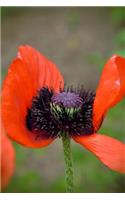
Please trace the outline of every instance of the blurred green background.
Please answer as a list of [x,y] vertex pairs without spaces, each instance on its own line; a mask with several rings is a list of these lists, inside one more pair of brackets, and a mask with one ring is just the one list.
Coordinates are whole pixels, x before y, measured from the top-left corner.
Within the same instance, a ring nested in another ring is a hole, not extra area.
[[[16,55],[17,49],[20,44],[28,44],[36,48],[55,62],[61,71],[65,79],[66,84],[71,85],[84,84],[85,88],[95,90],[98,84],[99,78],[104,64],[111,55],[116,53],[125,56],[125,7],[115,7],[52,7],[2,7],[2,78],[4,79],[8,68],[12,60]],[[4,192],[65,192],[65,186],[64,167],[62,145],[60,139],[58,139],[51,145],[43,149],[29,149],[14,143],[16,151],[16,168],[15,173],[10,183]],[[102,164],[88,151],[72,141],[72,149],[74,165],[75,181],[75,192],[125,192],[125,175],[114,172],[110,170]],[[125,142],[125,101],[121,101],[117,106],[110,110],[99,132],[112,136],[124,142]]]

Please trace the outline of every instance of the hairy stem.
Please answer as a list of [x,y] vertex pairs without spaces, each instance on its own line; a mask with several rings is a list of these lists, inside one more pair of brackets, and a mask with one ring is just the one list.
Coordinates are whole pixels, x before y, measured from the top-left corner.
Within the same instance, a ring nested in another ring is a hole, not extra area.
[[69,137],[68,133],[64,132],[62,134],[63,152],[64,151],[65,169],[65,173],[66,185],[66,192],[70,193],[73,192],[73,166],[72,162],[71,149],[70,137]]

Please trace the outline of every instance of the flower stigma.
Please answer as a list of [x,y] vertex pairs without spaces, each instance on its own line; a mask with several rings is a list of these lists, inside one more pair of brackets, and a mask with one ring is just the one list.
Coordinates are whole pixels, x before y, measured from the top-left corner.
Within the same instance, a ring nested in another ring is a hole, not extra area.
[[79,113],[77,112],[81,109],[82,105],[83,102],[81,97],[79,95],[72,92],[60,92],[62,93],[54,94],[51,99],[52,101],[53,102],[49,105],[51,106],[51,112],[52,110],[53,114],[57,114],[55,113],[59,114],[57,116],[62,114],[62,107],[64,107],[68,117],[71,118],[73,118],[74,114]]

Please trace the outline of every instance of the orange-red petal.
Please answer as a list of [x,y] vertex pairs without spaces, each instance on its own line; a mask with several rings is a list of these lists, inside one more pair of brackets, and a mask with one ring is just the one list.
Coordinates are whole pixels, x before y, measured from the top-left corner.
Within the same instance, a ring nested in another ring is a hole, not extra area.
[[121,57],[122,56],[113,55],[108,61],[104,67],[100,80],[99,85],[96,92],[96,95],[94,103],[93,114],[93,123],[96,131],[97,131],[105,114],[108,110],[110,108],[117,104],[125,95],[125,58]]
[[3,190],[9,183],[11,179],[11,178],[13,175],[15,167],[15,152],[13,147],[12,144],[3,131],[4,130],[0,130],[2,131],[0,138],[1,142],[0,140],[1,148],[0,152],[1,156],[1,186]]
[[36,141],[33,134],[26,128],[26,122],[25,120],[27,112],[27,108],[30,108],[32,101],[33,96],[35,96],[40,88],[48,86],[48,87],[53,89],[57,93],[61,87],[62,89],[64,85],[63,77],[62,76],[54,64],[36,50],[28,45],[19,47],[18,55],[12,63],[8,71],[8,73],[3,84],[2,95],[2,118],[5,129],[8,135],[14,140],[28,147],[43,147],[49,145],[53,141],[50,137],[48,140],[48,138]]
[[80,144],[90,151],[104,164],[108,167],[118,172],[125,173],[125,144],[124,144],[117,140],[108,136],[99,134],[93,134],[89,136],[76,136],[72,138],[76,141],[76,142]]

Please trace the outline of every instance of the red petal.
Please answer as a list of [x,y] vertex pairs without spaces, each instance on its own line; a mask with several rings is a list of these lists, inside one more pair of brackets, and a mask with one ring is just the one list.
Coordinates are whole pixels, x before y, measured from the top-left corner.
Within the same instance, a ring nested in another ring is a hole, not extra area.
[[31,105],[32,99],[40,88],[47,86],[53,89],[57,93],[61,87],[62,89],[64,84],[62,76],[54,64],[42,55],[36,50],[31,47],[26,45],[27,46],[20,46],[17,58],[13,61],[8,71],[8,73],[3,85],[2,96],[2,117],[5,129],[8,135],[17,142],[29,147],[43,147],[51,143],[54,140],[50,139],[38,140],[34,140],[33,134],[26,129],[25,121],[27,110]]
[[9,183],[12,176],[14,172],[15,166],[15,152],[11,142],[10,141],[4,133],[2,129],[2,133],[0,138],[1,140],[1,152],[0,150],[1,154],[1,184],[3,190]]
[[86,148],[90,151],[95,155],[96,155],[99,160],[108,167],[118,172],[125,173],[125,144],[124,144],[117,140],[108,136],[99,134],[93,134],[89,136],[77,136],[73,137],[74,140]]
[[57,69],[56,65],[45,57],[45,56],[39,53],[38,51],[31,47],[27,45],[25,46],[20,46],[18,54],[19,59],[23,61],[27,66],[28,72],[31,77],[32,81],[34,85],[34,90],[38,89],[44,86],[47,86],[54,89],[54,91],[58,92],[61,86],[62,89],[64,85],[64,81],[63,78],[61,74]]
[[125,58],[119,57],[121,56],[113,55],[108,61],[104,67],[100,80],[99,85],[96,92],[96,95],[94,103],[94,109],[93,113],[94,113],[93,117],[93,121],[95,129],[95,130],[99,130],[98,129],[105,114],[108,110],[110,108],[117,104],[125,95]]

